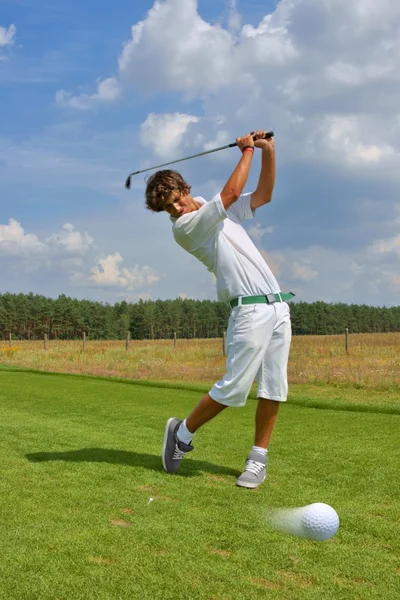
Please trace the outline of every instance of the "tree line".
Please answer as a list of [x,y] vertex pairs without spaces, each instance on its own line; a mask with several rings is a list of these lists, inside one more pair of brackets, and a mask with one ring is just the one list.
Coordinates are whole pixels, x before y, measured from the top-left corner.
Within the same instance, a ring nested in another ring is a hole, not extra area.
[[[51,339],[76,339],[85,334],[92,339],[124,339],[129,331],[131,339],[170,339],[175,335],[179,338],[209,338],[222,337],[227,327],[230,309],[227,304],[215,301],[186,299],[162,300],[141,300],[136,303],[119,302],[113,305],[89,300],[80,300],[61,295],[55,299],[31,293],[27,294],[0,293],[0,337],[5,340],[11,335],[12,339],[28,340],[43,339],[45,334]],[[350,333],[367,333],[400,331],[400,306],[390,308],[340,303],[327,303],[319,301],[314,303],[290,302],[293,335],[318,334],[342,334],[347,327]]]

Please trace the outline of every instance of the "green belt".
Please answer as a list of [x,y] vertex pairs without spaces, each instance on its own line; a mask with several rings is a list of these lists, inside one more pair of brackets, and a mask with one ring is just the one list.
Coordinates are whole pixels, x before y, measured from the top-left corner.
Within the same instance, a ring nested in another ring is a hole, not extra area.
[[[250,304],[267,303],[283,302],[290,299],[296,295],[290,292],[285,294],[283,293],[273,293],[265,295],[249,296],[245,296],[241,297],[241,303],[244,305]],[[239,298],[233,298],[229,303],[232,308],[236,307],[239,303]]]

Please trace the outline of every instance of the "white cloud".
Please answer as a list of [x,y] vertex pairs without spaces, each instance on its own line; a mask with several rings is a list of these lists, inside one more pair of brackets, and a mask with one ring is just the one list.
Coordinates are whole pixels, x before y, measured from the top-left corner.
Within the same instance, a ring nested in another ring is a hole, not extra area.
[[[225,130],[221,129],[217,131],[216,135],[212,141],[204,143],[203,147],[205,151],[211,150],[221,146],[227,145],[228,142],[230,142],[229,136],[229,132]],[[216,127],[218,123],[216,121],[215,125]]]
[[258,223],[247,228],[247,231],[250,237],[256,242],[261,242],[262,239],[265,233],[271,233],[273,232],[273,228],[274,227],[270,226],[264,228]]
[[193,115],[179,113],[167,114],[169,113],[161,114],[150,113],[141,126],[140,133],[140,137],[142,144],[146,147],[151,148],[154,154],[163,158],[174,156],[182,143],[186,146],[184,137],[191,123],[195,123],[199,122],[199,118]]
[[228,22],[228,28],[231,32],[235,33],[239,31],[241,26],[241,16],[237,9],[237,4],[236,0],[229,0],[229,4],[228,9],[229,7]]
[[14,44],[14,40],[16,32],[16,27],[12,24],[7,28],[0,26],[0,48],[2,47],[11,46]]
[[[320,246],[309,246],[300,250],[289,248],[276,253],[261,252],[277,277],[283,291],[292,291],[296,296],[296,300],[308,302],[316,301],[375,304],[390,306],[398,304],[397,295],[400,284],[398,250],[399,239],[395,237],[387,240],[381,240],[353,250],[341,248],[331,249]],[[276,256],[280,257],[278,263],[274,260]]]
[[7,225],[0,225],[0,255],[18,268],[18,261],[23,263],[24,269],[30,269],[29,262],[31,261],[35,268],[51,268],[57,265],[70,268],[83,266],[82,257],[88,252],[94,240],[87,232],[81,234],[72,224],[65,224],[60,231],[42,240],[34,233],[26,233],[20,223],[11,217]]
[[391,286],[391,287],[400,289],[400,275],[397,270],[397,272],[393,272],[383,271],[382,274],[387,280]]
[[68,253],[73,254],[85,254],[90,248],[94,240],[87,232],[83,233],[76,230],[72,224],[65,224],[60,232],[49,237],[47,241],[50,246],[56,246],[60,247]]
[[[144,19],[132,27],[132,38],[125,46],[119,60],[119,81],[127,89],[134,87],[139,93],[155,93],[171,90],[191,95],[197,94],[204,99],[205,117],[194,131],[199,137],[203,132],[207,122],[218,114],[224,114],[226,123],[248,124],[250,114],[256,123],[267,114],[269,121],[283,139],[284,151],[308,156],[309,160],[331,161],[337,157],[351,169],[361,166],[389,164],[393,172],[398,172],[399,144],[396,131],[399,99],[394,93],[393,82],[399,82],[400,41],[397,34],[400,23],[400,13],[397,0],[386,0],[378,7],[368,0],[301,0],[283,0],[255,26],[244,23],[239,32],[239,20],[235,0],[230,0],[229,9],[234,24],[225,29],[219,24],[212,24],[202,19],[198,13],[196,0],[167,0],[163,2],[157,1]],[[225,142],[233,134],[227,126],[220,134]],[[375,111],[381,107],[381,115],[379,119]],[[380,86],[373,93],[370,85]]]
[[[396,253],[400,255],[400,234],[390,239],[384,240],[378,240],[374,242],[371,249],[373,253],[383,254],[392,253]],[[400,264],[398,264],[399,272],[400,270]]]
[[307,281],[317,278],[318,272],[310,267],[310,261],[304,260],[303,263],[294,262],[292,266],[292,277],[296,280]]
[[362,116],[354,115],[344,117],[334,116],[325,117],[322,124],[320,131],[321,136],[319,144],[325,144],[325,148],[332,156],[334,155],[342,162],[347,162],[361,164],[376,164],[393,157],[399,162],[400,154],[391,146],[383,141],[381,132],[376,131],[373,142],[371,139],[371,135],[368,121]]
[[136,265],[131,268],[120,267],[123,259],[119,252],[114,253],[98,260],[97,265],[90,269],[89,262],[93,260],[93,237],[86,232],[82,233],[69,223],[64,224],[60,231],[49,236],[42,240],[34,233],[26,233],[20,224],[15,219],[11,219],[7,225],[0,225],[0,255],[3,267],[14,273],[22,271],[26,273],[41,270],[48,273],[64,274],[64,277],[81,286],[90,282],[98,287],[122,289],[126,291],[140,290],[144,287],[153,285],[160,280],[159,274],[148,266],[142,266]]
[[[398,66],[400,59],[400,12],[398,0],[383,0],[378,4],[370,0],[280,0],[272,11],[264,16],[256,26],[244,22],[238,12],[236,0],[228,0],[228,26],[209,22],[199,16],[197,0],[156,0],[144,19],[132,25],[131,38],[125,43],[118,62],[118,73],[100,83],[97,93],[77,95],[61,90],[56,95],[59,104],[87,110],[98,102],[113,101],[123,93],[156,94],[171,91],[182,93],[184,100],[195,96],[204,102],[204,117],[194,131],[193,146],[210,137],[204,134],[207,124],[223,113],[226,124],[222,133],[215,134],[227,139],[242,132],[241,128],[261,123],[267,113],[270,126],[279,131],[283,152],[289,156],[330,162],[337,157],[351,169],[363,166],[388,164],[392,173],[399,173],[398,113],[400,72]],[[184,121],[172,122],[171,148],[175,148],[185,126]],[[166,156],[170,151],[160,139],[159,156]],[[143,125],[152,130],[153,113]],[[103,90],[99,87],[107,81],[109,85]]]
[[328,80],[349,86],[357,86],[368,82],[372,82],[391,75],[394,71],[394,65],[388,64],[369,64],[358,67],[356,65],[339,60],[327,66],[325,70],[325,75]]
[[121,80],[125,86],[133,86],[144,91],[155,91],[159,89],[187,91],[191,93],[199,91],[205,88],[214,90],[232,79],[232,68],[234,64],[234,37],[219,25],[212,25],[201,18],[197,11],[197,0],[170,0],[163,2],[157,0],[145,18],[132,27],[132,39],[127,42],[119,59],[119,71]]
[[146,285],[151,285],[157,282],[161,278],[154,270],[147,266],[140,267],[136,265],[132,268],[120,268],[120,264],[123,260],[122,256],[117,252],[112,255],[108,255],[106,258],[98,260],[98,266],[92,267],[90,279],[95,285],[102,287],[124,288],[128,290],[134,290]]
[[75,96],[71,93],[64,90],[57,90],[55,98],[56,102],[59,106],[81,110],[87,110],[100,103],[114,102],[121,97],[121,88],[117,79],[110,77],[98,82],[97,86],[97,90],[93,95],[83,94]]
[[0,254],[4,257],[31,257],[41,255],[46,252],[47,249],[45,244],[39,241],[38,237],[34,234],[30,233],[26,234],[20,223],[11,217],[7,225],[0,225]]

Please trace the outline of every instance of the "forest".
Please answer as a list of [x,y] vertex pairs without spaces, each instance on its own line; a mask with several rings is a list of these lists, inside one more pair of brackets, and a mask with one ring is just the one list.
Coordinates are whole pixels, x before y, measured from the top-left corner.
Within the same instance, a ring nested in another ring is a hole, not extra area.
[[[61,295],[56,299],[34,294],[19,294],[5,293],[0,295],[0,338],[22,340],[42,339],[45,334],[51,339],[78,339],[84,334],[92,339],[124,339],[129,331],[131,339],[169,339],[175,335],[179,338],[211,338],[222,337],[228,322],[230,307],[224,303],[208,300],[181,299],[167,300],[141,300],[136,303],[118,302],[113,305],[89,300],[80,300]],[[400,307],[376,307],[364,305],[326,303],[321,301],[310,303],[292,301],[290,305],[293,335],[318,335],[341,334],[348,328],[350,333],[400,332]]]

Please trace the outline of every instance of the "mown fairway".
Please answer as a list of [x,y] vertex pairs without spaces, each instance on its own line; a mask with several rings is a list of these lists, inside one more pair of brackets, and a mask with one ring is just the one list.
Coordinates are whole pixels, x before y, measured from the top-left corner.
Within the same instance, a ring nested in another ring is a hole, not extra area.
[[[233,485],[252,442],[254,400],[244,409],[226,411],[195,436],[195,451],[183,463],[180,476],[169,476],[162,471],[160,457],[165,420],[172,415],[184,417],[199,397],[200,393],[65,375],[52,375],[0,370],[1,463],[0,498],[2,521],[2,559],[0,563],[0,598],[6,600],[63,600],[200,599],[219,600],[271,598],[284,599],[340,599],[399,598],[399,553],[400,522],[398,448],[400,415],[310,408],[288,404],[282,410],[270,450],[270,470],[265,484],[255,491],[240,489]],[[311,542],[271,531],[266,524],[268,508],[304,505],[315,501],[327,502],[336,508],[342,521],[338,534],[328,542]]]

